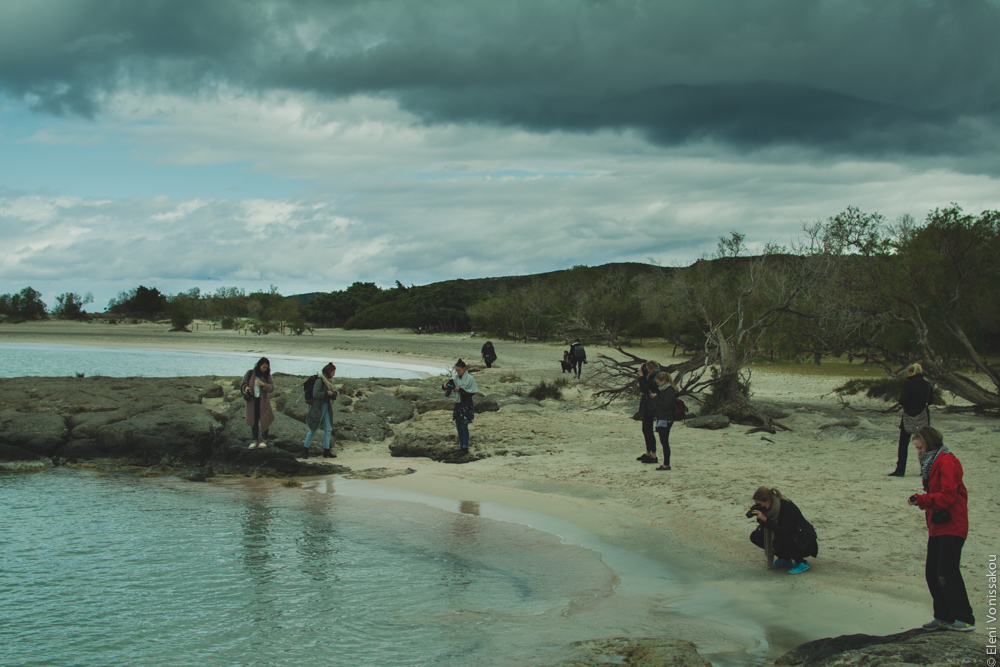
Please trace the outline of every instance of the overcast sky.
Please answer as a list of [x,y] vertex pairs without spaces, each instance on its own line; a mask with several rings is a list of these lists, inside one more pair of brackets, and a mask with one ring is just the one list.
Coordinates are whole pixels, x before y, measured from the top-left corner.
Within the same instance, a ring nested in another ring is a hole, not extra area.
[[340,289],[359,279],[384,286],[536,272],[622,260],[684,265],[715,249],[719,236],[738,229],[752,249],[794,242],[805,223],[829,217],[852,205],[893,218],[907,212],[918,219],[954,201],[971,213],[1000,207],[1000,0],[766,0],[754,1],[530,0],[368,1],[2,0],[0,9],[0,294],[32,285],[51,306],[62,291],[94,292],[99,310],[118,292],[143,284],[168,293],[233,284],[251,290],[276,285],[283,294]]

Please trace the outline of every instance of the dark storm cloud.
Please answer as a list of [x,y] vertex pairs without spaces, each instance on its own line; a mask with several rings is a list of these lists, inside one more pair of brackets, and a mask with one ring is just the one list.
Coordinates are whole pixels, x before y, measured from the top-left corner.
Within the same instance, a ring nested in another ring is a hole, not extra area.
[[427,123],[471,123],[578,132],[634,128],[661,146],[708,139],[745,149],[790,143],[834,153],[968,156],[968,168],[995,171],[998,167],[981,155],[997,148],[1000,134],[1000,7],[994,0],[766,1],[741,3],[704,1],[455,2],[232,2],[33,0],[0,5],[0,86],[48,113],[90,115],[100,112],[105,94],[123,90],[204,93],[223,85],[252,92],[295,89],[333,98],[361,94],[391,98]]

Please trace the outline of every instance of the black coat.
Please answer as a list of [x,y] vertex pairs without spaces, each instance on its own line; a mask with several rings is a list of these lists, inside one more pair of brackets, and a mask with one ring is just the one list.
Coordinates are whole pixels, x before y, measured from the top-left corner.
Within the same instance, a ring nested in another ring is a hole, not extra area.
[[817,555],[818,547],[815,531],[810,523],[806,520],[797,506],[790,500],[782,499],[777,519],[769,520],[762,524],[765,530],[770,530],[773,534],[774,553],[781,557],[800,559]]
[[668,382],[660,388],[657,396],[654,400],[655,412],[655,419],[660,420],[674,421],[673,410],[677,397],[677,393]]
[[651,373],[647,373],[639,377],[638,384],[640,395],[639,412],[644,415],[653,413],[655,409],[655,399],[649,394],[658,391],[658,385],[655,380],[655,374]]
[[924,410],[925,406],[929,405],[933,398],[933,388],[924,378],[923,374],[917,374],[907,378],[901,395],[898,402],[902,407],[904,412],[910,416],[917,416]]

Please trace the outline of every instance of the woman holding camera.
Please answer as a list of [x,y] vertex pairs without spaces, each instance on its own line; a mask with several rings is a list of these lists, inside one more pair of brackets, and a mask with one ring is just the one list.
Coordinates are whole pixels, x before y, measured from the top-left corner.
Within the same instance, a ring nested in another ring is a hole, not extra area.
[[246,400],[245,415],[245,423],[251,427],[253,440],[248,448],[252,449],[258,448],[265,449],[267,445],[269,430],[275,419],[269,396],[274,390],[274,385],[271,376],[268,358],[261,358],[253,368],[245,374],[241,383],[241,392]]
[[453,419],[457,430],[459,446],[456,456],[463,456],[468,453],[469,445],[469,424],[473,422],[474,418],[473,395],[478,392],[478,387],[471,373],[467,372],[467,364],[460,358],[456,363],[449,382],[442,385],[442,390],[449,391],[454,398]]
[[306,423],[309,430],[304,442],[304,451],[301,458],[308,458],[310,454],[310,447],[316,431],[322,426],[324,432],[322,457],[327,458],[336,458],[331,449],[332,423],[332,402],[338,395],[332,381],[336,371],[336,366],[328,362],[314,382],[312,393],[312,403],[306,417]]
[[923,487],[926,493],[911,496],[907,504],[924,509],[929,533],[925,566],[925,577],[932,597],[934,618],[923,626],[927,630],[948,629],[963,631],[975,631],[975,620],[960,570],[961,552],[968,534],[968,493],[963,481],[963,469],[958,459],[943,443],[942,433],[929,426],[922,426],[913,437],[913,445],[919,457]]
[[811,568],[805,559],[817,555],[818,549],[815,531],[794,503],[784,496],[777,489],[761,486],[753,495],[753,505],[747,513],[747,518],[756,517],[759,526],[750,536],[751,541],[765,551],[765,560],[771,568],[792,566],[788,574],[799,574]]

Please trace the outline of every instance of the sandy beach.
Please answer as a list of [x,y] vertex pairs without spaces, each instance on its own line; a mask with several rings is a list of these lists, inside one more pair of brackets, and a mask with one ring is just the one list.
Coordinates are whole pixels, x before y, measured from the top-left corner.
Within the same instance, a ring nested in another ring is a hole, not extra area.
[[[597,411],[586,382],[571,381],[561,402],[547,402],[539,413],[494,412],[478,415],[471,429],[472,448],[480,438],[536,446],[538,455],[493,457],[462,465],[390,457],[386,443],[345,443],[338,462],[355,469],[375,467],[416,469],[416,473],[371,483],[458,500],[495,503],[555,516],[597,536],[604,542],[670,565],[692,579],[711,585],[732,598],[727,612],[749,615],[768,627],[772,655],[811,639],[852,633],[887,634],[918,626],[933,616],[923,572],[927,533],[922,512],[906,505],[906,497],[920,490],[916,456],[911,453],[905,478],[886,477],[894,466],[899,415],[878,413],[887,406],[854,399],[845,407],[830,391],[846,379],[864,373],[846,363],[822,369],[762,366],[753,371],[754,397],[781,404],[790,415],[779,420],[792,430],[763,438],[736,424],[717,432],[676,425],[671,435],[673,470],[659,471],[634,459],[645,449],[633,401]],[[227,351],[387,360],[449,368],[459,356],[477,364],[483,339],[466,335],[418,335],[404,332],[323,330],[304,336],[251,336],[200,326],[191,334],[167,333],[165,324],[115,325],[46,322],[0,326],[0,343],[38,343]],[[996,483],[998,423],[992,418],[946,414],[936,409],[931,418],[963,465],[970,499],[970,534],[962,556],[966,584],[980,627],[986,626],[986,562],[1000,548],[1000,502]],[[809,571],[799,576],[765,569],[762,552],[747,540],[754,524],[743,515],[759,485],[776,486],[802,509],[819,533],[820,552]],[[565,345],[495,341],[499,359],[495,368],[475,373],[481,391],[488,392],[515,374],[523,387],[561,377],[558,361]],[[669,364],[671,348],[648,345],[631,352]],[[443,433],[454,432],[447,414],[438,411],[420,417],[439,420]],[[589,358],[610,350],[588,345]],[[855,425],[832,425],[846,419]]]

